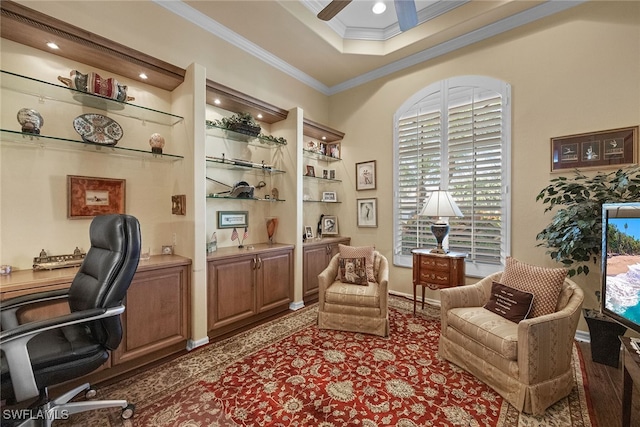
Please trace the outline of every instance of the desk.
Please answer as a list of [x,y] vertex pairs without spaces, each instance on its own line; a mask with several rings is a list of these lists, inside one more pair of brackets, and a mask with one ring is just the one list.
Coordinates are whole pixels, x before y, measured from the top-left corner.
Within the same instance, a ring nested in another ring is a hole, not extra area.
[[422,286],[422,309],[424,309],[424,302],[425,286],[433,290],[457,286],[464,285],[465,273],[465,265],[464,261],[467,256],[467,253],[452,252],[445,254],[430,253],[430,249],[412,249],[413,259],[413,284],[414,316],[416,311],[416,290],[417,286]]
[[623,387],[622,406],[622,427],[631,427],[631,412],[633,385],[634,381],[640,384],[640,356],[631,345],[631,341],[629,337],[620,337],[622,344]]

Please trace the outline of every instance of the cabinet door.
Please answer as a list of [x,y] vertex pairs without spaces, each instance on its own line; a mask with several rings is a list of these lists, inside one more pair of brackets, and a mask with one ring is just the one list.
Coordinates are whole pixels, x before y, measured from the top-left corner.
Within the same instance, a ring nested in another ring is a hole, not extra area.
[[[309,298],[317,297],[318,287],[319,287],[318,276],[328,265],[327,245],[321,245],[305,248],[304,247],[303,258],[303,270],[304,274],[303,281],[303,295],[304,299]],[[337,251],[337,245],[335,245],[336,249]]]
[[184,342],[189,338],[189,328],[190,322],[189,313],[190,295],[187,265],[154,270],[137,272],[127,292],[125,303],[126,309],[122,316],[123,328],[123,339],[119,347],[112,354],[114,365]]
[[254,280],[256,263],[253,255],[246,257],[216,260],[208,262],[208,330],[212,330],[252,316],[256,311],[256,300],[254,286]]
[[292,273],[293,269],[292,262],[292,252],[289,251],[275,253],[261,254],[257,256],[258,263],[256,270],[256,274],[258,297],[258,312],[263,312],[277,307],[283,305],[287,305],[292,301],[293,287]]

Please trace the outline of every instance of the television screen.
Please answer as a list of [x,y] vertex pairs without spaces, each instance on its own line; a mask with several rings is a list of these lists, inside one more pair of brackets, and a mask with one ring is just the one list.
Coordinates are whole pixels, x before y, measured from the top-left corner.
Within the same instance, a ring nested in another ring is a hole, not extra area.
[[626,326],[640,332],[640,203],[623,203],[619,204],[603,204],[603,235],[602,258],[602,312]]

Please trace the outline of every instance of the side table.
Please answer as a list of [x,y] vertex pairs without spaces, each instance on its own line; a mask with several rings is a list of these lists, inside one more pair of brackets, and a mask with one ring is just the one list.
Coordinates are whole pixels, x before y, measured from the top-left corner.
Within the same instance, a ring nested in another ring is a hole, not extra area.
[[417,297],[416,290],[417,286],[422,286],[422,309],[424,309],[425,286],[433,290],[464,285],[465,275],[465,263],[466,253],[454,252],[443,254],[430,253],[430,249],[412,249],[413,259],[413,286],[414,314],[415,316]]

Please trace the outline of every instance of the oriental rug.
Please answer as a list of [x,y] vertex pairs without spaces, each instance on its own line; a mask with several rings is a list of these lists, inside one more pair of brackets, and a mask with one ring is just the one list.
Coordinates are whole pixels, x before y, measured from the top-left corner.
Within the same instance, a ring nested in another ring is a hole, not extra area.
[[316,328],[317,305],[303,309],[220,342],[205,346],[165,364],[99,390],[99,399],[125,398],[137,405],[134,419],[121,421],[117,410],[106,410],[76,415],[60,425],[95,426],[312,426],[329,427],[352,426],[456,426],[535,427],[552,426],[597,427],[592,415],[581,351],[574,345],[573,364],[576,385],[571,394],[550,408],[540,417],[521,414],[481,381],[436,355],[440,328],[438,307],[431,307],[414,317],[412,313],[413,303],[403,298],[390,297],[391,332],[389,338],[320,329]]

